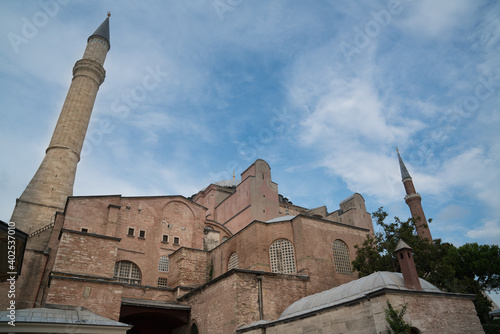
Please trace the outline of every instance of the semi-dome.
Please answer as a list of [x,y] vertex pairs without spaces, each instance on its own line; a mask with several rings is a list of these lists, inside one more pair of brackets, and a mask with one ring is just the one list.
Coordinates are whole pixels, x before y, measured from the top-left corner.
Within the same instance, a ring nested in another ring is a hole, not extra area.
[[241,180],[232,179],[229,179],[225,180],[219,181],[213,184],[224,187],[234,187],[238,186],[241,182]]
[[[320,310],[325,308],[330,307],[346,302],[354,300],[381,289],[407,290],[414,291],[405,287],[404,280],[401,273],[387,272],[377,272],[370,275],[339,286],[316,294],[305,297],[297,301],[284,310],[279,319],[279,320],[296,316]],[[441,292],[438,288],[423,279],[419,279],[422,287],[422,291],[431,292]]]
[[[235,188],[237,186],[241,183],[241,180],[232,179],[228,179],[226,180],[222,180],[211,184],[223,187],[231,188]],[[209,185],[204,188],[200,191],[205,191],[211,185]]]

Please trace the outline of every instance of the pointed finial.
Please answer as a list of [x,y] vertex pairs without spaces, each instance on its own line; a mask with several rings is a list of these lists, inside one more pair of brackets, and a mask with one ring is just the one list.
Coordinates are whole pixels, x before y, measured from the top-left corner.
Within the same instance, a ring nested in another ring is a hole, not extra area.
[[108,18],[112,15],[111,14],[109,10],[107,14]]
[[399,151],[397,145],[396,148],[397,154],[399,154]]
[[411,179],[411,177],[399,153],[399,151],[397,147],[396,148],[397,152],[399,161],[400,168],[402,179],[403,180],[407,179],[407,178]]
[[235,180],[235,171],[233,171],[233,180]]

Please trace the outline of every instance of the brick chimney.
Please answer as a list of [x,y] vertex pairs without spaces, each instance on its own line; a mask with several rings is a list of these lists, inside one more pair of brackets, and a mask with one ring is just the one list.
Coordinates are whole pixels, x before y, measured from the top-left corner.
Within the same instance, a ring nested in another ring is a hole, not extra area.
[[418,290],[422,290],[416,268],[413,258],[412,252],[412,248],[406,244],[403,240],[399,240],[395,250],[395,253],[398,259],[403,277],[405,286],[409,289]]

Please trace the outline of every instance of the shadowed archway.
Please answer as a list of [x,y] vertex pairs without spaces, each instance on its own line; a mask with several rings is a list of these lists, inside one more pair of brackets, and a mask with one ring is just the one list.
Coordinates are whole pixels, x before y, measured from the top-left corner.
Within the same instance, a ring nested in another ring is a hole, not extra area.
[[128,332],[131,334],[170,334],[173,329],[186,325],[189,321],[190,311],[190,306],[160,301],[154,301],[129,298],[123,298],[122,301],[119,321],[125,323],[135,326]]

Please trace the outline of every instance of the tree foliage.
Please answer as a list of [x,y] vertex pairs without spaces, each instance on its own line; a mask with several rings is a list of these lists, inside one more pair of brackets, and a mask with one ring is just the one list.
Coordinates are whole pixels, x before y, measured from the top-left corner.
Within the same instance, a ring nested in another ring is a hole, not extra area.
[[388,324],[386,327],[389,333],[398,334],[406,334],[410,333],[411,329],[411,324],[407,323],[404,319],[404,315],[407,310],[407,305],[406,303],[400,311],[395,310],[389,300],[387,300],[387,306],[388,308],[384,310],[385,314],[385,318]]
[[400,238],[413,248],[414,258],[419,277],[423,278],[444,291],[451,292],[472,294],[476,295],[474,302],[479,316],[482,322],[488,322],[488,314],[491,309],[491,302],[484,296],[483,291],[500,291],[500,249],[498,245],[480,245],[473,243],[457,247],[449,243],[443,243],[440,239],[436,239],[431,243],[417,235],[415,231],[415,221],[411,218],[403,222],[395,216],[393,224],[385,222],[388,214],[381,208],[371,216],[381,228],[381,231],[367,237],[362,245],[356,245],[357,255],[353,263],[353,268],[358,271],[360,276],[365,276],[377,271],[385,271],[400,272],[399,263],[394,251]]

